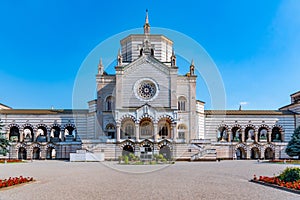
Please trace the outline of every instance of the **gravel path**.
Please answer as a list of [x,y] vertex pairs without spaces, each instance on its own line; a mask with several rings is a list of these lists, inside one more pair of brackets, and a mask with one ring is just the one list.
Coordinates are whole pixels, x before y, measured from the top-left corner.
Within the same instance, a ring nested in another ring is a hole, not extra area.
[[23,164],[0,164],[0,178],[7,178],[10,176],[33,176],[37,181],[33,183],[22,185],[8,189],[0,190],[0,200],[38,200],[42,199],[57,200],[65,199],[72,200],[125,199],[207,199],[215,200],[216,199],[228,200],[236,199],[240,200],[247,199],[256,199],[273,200],[275,199],[286,200],[300,199],[299,195],[271,188],[248,182],[254,175],[270,175],[277,174],[288,165],[256,163],[256,161],[233,161],[211,162],[178,162],[174,165],[166,166],[159,165],[153,166],[129,166],[119,165],[113,162],[95,163],[73,163],[61,161],[35,161]]

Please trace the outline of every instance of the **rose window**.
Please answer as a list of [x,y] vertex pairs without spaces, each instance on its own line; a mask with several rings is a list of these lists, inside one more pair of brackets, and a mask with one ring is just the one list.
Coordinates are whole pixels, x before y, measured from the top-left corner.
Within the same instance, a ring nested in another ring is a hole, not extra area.
[[148,81],[144,81],[140,83],[137,89],[137,92],[139,96],[143,99],[147,100],[153,98],[156,93],[156,87],[154,83],[150,81],[146,80]]

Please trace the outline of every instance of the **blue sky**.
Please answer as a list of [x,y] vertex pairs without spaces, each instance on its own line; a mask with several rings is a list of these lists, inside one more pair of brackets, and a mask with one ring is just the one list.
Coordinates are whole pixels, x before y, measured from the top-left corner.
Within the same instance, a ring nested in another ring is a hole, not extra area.
[[[276,109],[289,103],[289,95],[300,90],[300,83],[299,79],[300,71],[300,1],[294,0],[264,0],[247,0],[243,1],[233,0],[219,1],[215,0],[189,1],[162,1],[156,0],[146,1],[39,1],[0,1],[0,78],[1,82],[0,93],[0,102],[15,108],[49,108],[53,106],[57,108],[71,108],[73,85],[77,72],[87,55],[100,43],[109,37],[127,30],[141,27],[144,23],[145,9],[149,9],[150,22],[151,26],[171,29],[183,33],[197,41],[209,54],[217,66],[223,79],[227,101],[226,105],[227,109],[237,109],[242,101],[243,109]],[[211,109],[211,99],[206,87],[200,76],[197,99],[207,102],[206,109]],[[188,65],[179,66],[181,70],[188,69]]]

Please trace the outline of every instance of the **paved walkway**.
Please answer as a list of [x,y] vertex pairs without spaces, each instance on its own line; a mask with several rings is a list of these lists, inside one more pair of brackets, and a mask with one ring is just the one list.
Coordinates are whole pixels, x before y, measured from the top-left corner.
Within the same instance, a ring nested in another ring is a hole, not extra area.
[[10,176],[33,176],[37,181],[33,183],[19,186],[10,189],[0,190],[0,200],[21,200],[59,199],[78,200],[119,199],[192,199],[230,200],[235,199],[241,200],[254,199],[274,200],[275,199],[286,200],[299,199],[299,195],[271,188],[248,182],[254,175],[270,175],[277,174],[284,169],[287,165],[273,164],[257,164],[256,161],[231,161],[211,162],[178,162],[167,167],[157,166],[121,166],[115,163],[110,162],[100,163],[73,163],[61,161],[33,161],[33,163],[0,165],[0,178],[6,178]]

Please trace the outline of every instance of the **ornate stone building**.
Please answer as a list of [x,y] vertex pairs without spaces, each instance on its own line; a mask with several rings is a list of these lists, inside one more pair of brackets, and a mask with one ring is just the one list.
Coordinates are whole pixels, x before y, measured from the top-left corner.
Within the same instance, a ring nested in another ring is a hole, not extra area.
[[214,159],[218,158],[231,159],[283,158],[287,157],[284,150],[296,126],[300,124],[299,116],[300,110],[300,92],[291,95],[292,103],[275,111],[269,110],[229,110],[225,111],[213,110],[204,110],[204,103],[196,99],[196,79],[194,63],[192,61],[188,72],[184,75],[179,75],[172,40],[162,35],[150,34],[150,26],[147,12],[144,28],[144,33],[130,35],[120,41],[121,49],[118,54],[114,75],[107,74],[101,61],[98,66],[98,72],[96,76],[97,98],[88,102],[89,109],[85,110],[17,110],[1,104],[0,108],[1,118],[12,144],[9,156],[13,158],[26,159],[69,159],[69,154],[79,149],[85,149],[91,152],[103,152],[106,159],[116,159],[122,154],[131,152],[139,156],[143,159],[149,159],[155,154],[162,153],[166,158],[185,159]]

